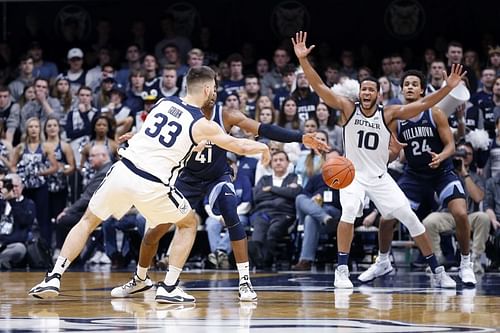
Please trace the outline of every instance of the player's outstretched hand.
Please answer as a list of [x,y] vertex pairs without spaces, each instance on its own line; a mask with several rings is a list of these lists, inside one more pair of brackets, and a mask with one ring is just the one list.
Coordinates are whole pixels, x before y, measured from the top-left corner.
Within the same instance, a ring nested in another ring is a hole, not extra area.
[[118,138],[118,144],[120,144],[124,142],[129,140],[130,139],[135,135],[133,134],[135,133],[130,132],[126,133],[122,135]]
[[303,144],[312,149],[318,154],[325,153],[330,151],[330,148],[327,143],[324,142],[320,140],[316,139],[315,134],[317,133],[305,133],[302,138],[302,139]]
[[452,64],[452,65],[449,77],[446,72],[445,70],[444,73],[444,78],[446,81],[446,85],[452,88],[456,87],[461,81],[463,77],[467,74],[467,71],[463,71],[463,66],[460,64]]
[[315,46],[316,45],[311,45],[309,48],[306,46],[307,32],[300,31],[295,34],[295,40],[292,36],[291,40],[294,47],[294,49],[295,53],[298,59],[307,57],[312,50]]
[[432,158],[431,162],[428,164],[430,168],[434,169],[438,167],[441,163],[442,161],[439,155],[439,154],[436,153],[431,151],[432,152],[428,152],[431,154]]

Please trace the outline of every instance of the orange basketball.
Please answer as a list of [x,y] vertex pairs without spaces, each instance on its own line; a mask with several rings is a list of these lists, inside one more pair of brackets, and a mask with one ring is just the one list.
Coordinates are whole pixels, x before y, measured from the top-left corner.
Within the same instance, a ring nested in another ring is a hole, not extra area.
[[354,178],[355,172],[354,166],[350,160],[342,156],[340,156],[330,159],[323,164],[322,171],[322,175],[323,179],[328,186],[334,189],[339,189],[344,188],[351,184]]

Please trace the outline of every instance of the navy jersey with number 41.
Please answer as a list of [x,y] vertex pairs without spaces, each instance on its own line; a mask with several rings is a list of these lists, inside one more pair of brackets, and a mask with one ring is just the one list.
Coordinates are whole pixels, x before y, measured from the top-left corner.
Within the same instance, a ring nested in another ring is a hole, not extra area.
[[398,140],[403,143],[408,143],[404,149],[405,155],[407,161],[406,170],[412,173],[417,173],[422,176],[431,176],[440,174],[453,169],[453,164],[449,158],[442,162],[438,168],[433,169],[428,166],[432,159],[430,152],[440,153],[444,147],[437,128],[432,116],[432,111],[429,109],[421,113],[418,117],[411,120],[398,121]]
[[[231,174],[232,172],[227,162],[226,153],[227,151],[209,142],[201,152],[193,152],[185,168],[179,177],[179,180],[190,183],[196,180],[214,180],[225,174]],[[219,125],[225,132],[222,115],[222,106],[216,105],[214,108],[211,120],[219,124]]]

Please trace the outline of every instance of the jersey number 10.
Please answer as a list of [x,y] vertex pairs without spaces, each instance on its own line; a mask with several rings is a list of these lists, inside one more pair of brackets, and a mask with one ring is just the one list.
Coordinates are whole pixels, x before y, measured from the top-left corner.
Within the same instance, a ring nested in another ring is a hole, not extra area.
[[361,130],[357,132],[358,136],[358,147],[360,148],[364,148],[370,150],[376,150],[379,144],[379,137],[377,133],[371,132],[366,132],[362,130]]

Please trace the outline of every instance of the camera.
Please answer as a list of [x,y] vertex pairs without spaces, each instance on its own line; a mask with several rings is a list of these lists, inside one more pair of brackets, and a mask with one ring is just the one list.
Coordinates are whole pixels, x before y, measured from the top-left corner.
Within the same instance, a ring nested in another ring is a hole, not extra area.
[[467,157],[467,151],[464,149],[457,149],[452,159],[455,170],[461,170],[463,166],[463,159]]
[[460,158],[458,157],[465,158],[467,157],[467,151],[464,149],[460,149],[456,150],[456,151],[454,155],[454,158]]
[[13,187],[14,187],[12,181],[13,180],[9,178],[5,178],[2,180],[2,184],[3,188],[4,188],[8,191],[12,191]]
[[453,158],[453,163],[455,171],[456,170],[461,170],[463,165],[463,163],[462,159],[458,158]]

